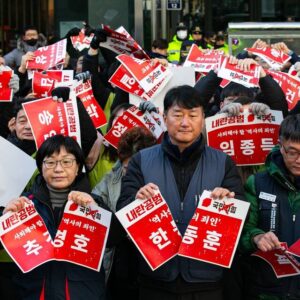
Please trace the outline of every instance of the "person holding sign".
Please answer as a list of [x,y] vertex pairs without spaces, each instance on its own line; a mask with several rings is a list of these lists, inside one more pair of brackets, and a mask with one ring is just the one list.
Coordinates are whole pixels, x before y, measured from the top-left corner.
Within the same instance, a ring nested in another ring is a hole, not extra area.
[[[299,224],[300,218],[300,136],[300,115],[297,114],[286,117],[281,124],[279,132],[279,145],[274,148],[268,156],[265,163],[266,170],[249,177],[246,183],[246,194],[247,200],[251,203],[250,210],[250,214],[244,228],[240,243],[241,250],[246,254],[250,254],[258,249],[264,252],[272,251],[281,247],[281,242],[286,242],[289,247],[300,239],[300,228]],[[245,271],[246,280],[245,299],[300,299],[300,281],[299,276],[294,276],[277,279],[270,266],[262,259],[252,256],[247,256],[248,263],[248,267]],[[283,260],[281,264],[285,264]]]
[[[212,198],[234,197],[243,200],[244,196],[241,180],[233,161],[226,154],[206,146],[201,132],[204,124],[203,100],[196,90],[189,86],[180,86],[170,89],[164,98],[164,119],[167,130],[161,144],[141,151],[134,155],[129,162],[127,172],[122,181],[121,194],[117,204],[117,211],[137,199],[144,200],[153,196],[158,187],[166,201],[181,235],[183,236],[189,223],[192,218],[203,190],[210,190]],[[140,289],[140,299],[146,300],[151,299],[207,299],[216,300],[223,299],[223,288],[224,270],[218,266],[178,256],[174,257],[153,272],[143,258],[139,255]]]
[[[37,176],[31,191],[16,199],[11,200],[3,210],[3,214],[10,212],[18,212],[24,208],[26,203],[33,202],[35,208],[43,220],[53,241],[57,234],[63,234],[62,232],[58,233],[57,229],[60,223],[66,202],[71,201],[84,207],[89,207],[93,204],[98,204],[103,207],[107,208],[103,203],[101,198],[95,196],[91,197],[91,191],[87,177],[82,171],[84,164],[84,156],[80,147],[74,139],[60,135],[56,135],[46,140],[37,151],[36,158],[37,167],[41,175]],[[15,281],[17,286],[16,290],[20,299],[54,299],[87,299],[94,300],[105,299],[104,274],[103,268],[98,272],[81,266],[66,262],[60,261],[49,261],[26,273],[20,273],[15,276]],[[76,243],[78,250],[87,250],[81,248],[85,245],[82,241]],[[35,259],[29,251],[24,259]],[[37,249],[34,254],[39,255]],[[60,242],[64,243],[63,236]],[[80,228],[77,233],[80,234]]]

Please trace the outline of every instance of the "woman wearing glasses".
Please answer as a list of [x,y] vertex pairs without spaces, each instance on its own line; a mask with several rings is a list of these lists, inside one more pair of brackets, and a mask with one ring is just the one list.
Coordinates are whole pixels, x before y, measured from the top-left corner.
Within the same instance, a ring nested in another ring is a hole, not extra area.
[[[87,177],[82,171],[84,163],[84,157],[81,149],[75,140],[69,137],[65,137],[61,135],[56,135],[46,140],[39,149],[36,156],[37,167],[40,173],[36,178],[33,186],[31,192],[9,202],[2,214],[9,212],[16,212],[22,209],[24,205],[32,199],[36,209],[43,219],[52,238],[54,238],[63,213],[64,207],[67,201],[72,201],[80,205],[87,206],[93,203],[102,204],[102,198],[91,197],[91,190]],[[104,280],[104,271],[97,272],[71,263],[58,261],[53,261],[44,264],[25,274],[19,272],[16,279],[16,283],[18,287],[19,299],[85,299],[94,300],[105,299]]]

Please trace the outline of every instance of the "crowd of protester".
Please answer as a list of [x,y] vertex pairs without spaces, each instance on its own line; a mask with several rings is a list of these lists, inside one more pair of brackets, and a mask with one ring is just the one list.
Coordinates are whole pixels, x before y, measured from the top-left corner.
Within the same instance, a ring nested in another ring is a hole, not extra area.
[[[81,137],[80,146],[71,138],[58,135],[48,139],[37,149],[31,127],[22,105],[37,99],[32,90],[32,81],[28,75],[27,63],[34,59],[34,51],[48,43],[35,26],[25,28],[18,42],[18,47],[0,58],[0,77],[2,68],[9,67],[15,70],[9,84],[13,91],[13,98],[11,102],[0,103],[0,136],[36,159],[37,171],[20,197],[9,201],[6,207],[1,207],[1,215],[22,209],[30,197],[54,239],[65,203],[71,201],[84,206],[95,204],[112,212],[113,218],[100,273],[66,262],[49,262],[24,275],[2,247],[0,251],[0,299],[102,299],[112,300],[121,298],[148,300],[153,299],[211,300],[260,299],[300,299],[300,275],[277,279],[267,263],[249,254],[259,249],[265,252],[282,247],[281,242],[294,243],[300,238],[300,118],[299,104],[289,111],[286,95],[278,83],[267,70],[269,66],[258,57],[246,51],[230,57],[225,34],[205,31],[197,24],[190,28],[180,22],[171,41],[160,39],[153,41],[151,49],[145,49],[150,58],[159,61],[165,66],[182,66],[193,44],[203,51],[214,49],[223,51],[228,56],[231,63],[246,71],[253,65],[262,65],[259,77],[259,87],[251,88],[232,82],[223,88],[219,87],[222,80],[217,74],[217,69],[211,71],[196,82],[194,87],[184,85],[170,89],[165,96],[163,118],[167,129],[161,141],[157,141],[149,131],[139,127],[131,129],[121,136],[117,149],[106,143],[103,137],[113,125],[116,119],[131,106],[128,93],[109,83],[109,79],[119,66],[116,53],[100,46],[107,38],[107,32],[101,28],[94,29],[85,25],[85,35],[94,34],[89,48],[81,51],[74,48],[70,38],[80,33],[80,28],[72,28],[67,35],[67,56],[63,68],[74,70],[75,79],[90,79],[94,96],[108,119],[106,128],[96,129],[81,101],[77,98]],[[204,190],[210,190],[213,198],[233,197],[251,204],[237,251],[230,269],[182,257],[175,257],[153,272],[119,223],[114,213],[137,199],[145,200],[153,196],[158,187],[168,204],[179,231],[183,235],[195,211],[194,195],[201,195]],[[205,118],[221,113],[234,117],[240,114],[247,108],[255,115],[265,115],[271,110],[281,111],[284,119],[281,125],[277,145],[269,152],[264,166],[237,166],[227,154],[207,146],[204,126]],[[288,72],[300,62],[296,49],[291,49],[283,42],[270,45],[258,39],[251,48],[272,47],[290,56],[290,61],[279,71]],[[70,87],[57,87],[52,91],[53,101],[65,101],[69,99]],[[151,101],[146,105],[140,105],[139,109],[143,111],[157,111]],[[262,193],[275,196],[270,202]],[[63,180],[52,179],[56,175],[64,176]]]

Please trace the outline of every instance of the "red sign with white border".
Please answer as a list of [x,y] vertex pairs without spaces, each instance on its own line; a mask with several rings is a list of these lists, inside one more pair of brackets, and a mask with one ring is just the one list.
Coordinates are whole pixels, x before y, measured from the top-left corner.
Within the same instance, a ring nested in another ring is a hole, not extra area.
[[181,236],[180,234],[166,202],[163,198],[159,191],[152,197],[146,200],[136,200],[117,212],[116,215],[127,232],[153,271],[165,263],[173,257],[177,255],[178,250],[181,240]]
[[217,199],[212,199],[210,196],[211,192],[207,191],[204,191],[200,198],[198,206],[184,234],[179,250],[178,255],[218,265],[223,267],[230,268],[233,258],[240,236],[250,203],[231,198]]
[[278,142],[279,127],[283,119],[282,112],[271,110],[270,114],[259,117],[246,110],[244,112],[237,116],[230,117],[225,113],[206,118],[205,120],[207,135],[207,143],[209,146],[222,151],[230,156],[239,166],[246,165],[253,165],[264,164],[266,157],[271,150]]
[[25,112],[29,121],[33,134],[37,148],[48,138],[57,134],[61,134],[65,136],[69,136],[75,139],[79,144],[81,143],[80,134],[80,130],[78,110],[77,105],[76,99],[77,98],[73,97],[66,102],[61,103],[56,101],[50,97],[22,104]]

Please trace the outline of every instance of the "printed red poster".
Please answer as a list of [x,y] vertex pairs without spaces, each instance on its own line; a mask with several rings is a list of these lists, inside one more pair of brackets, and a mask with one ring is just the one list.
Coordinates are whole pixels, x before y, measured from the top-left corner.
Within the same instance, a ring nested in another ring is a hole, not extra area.
[[44,74],[41,72],[34,71],[33,73],[32,84],[32,90],[35,95],[36,98],[45,98],[51,96],[51,93],[54,88],[54,84],[55,80],[51,78],[46,74]]
[[120,65],[113,75],[110,77],[109,82],[115,85],[126,92],[138,96],[144,100],[147,101],[159,94],[163,81],[161,81],[154,87],[149,91],[147,92],[141,87],[137,81],[126,68],[122,65]]
[[28,272],[42,264],[53,259],[53,247],[51,243],[47,241],[48,233],[47,229],[42,219],[35,209],[33,203],[29,204],[25,204],[25,207],[16,213],[9,212],[3,215],[0,219],[0,237],[2,244],[7,252],[10,256],[24,273]]
[[26,68],[32,70],[47,70],[55,67],[63,63],[65,59],[66,55],[66,49],[67,41],[68,40],[64,39],[52,45],[42,47],[37,49],[38,50],[34,51],[35,59],[27,62]]
[[125,54],[122,54],[116,57],[121,63],[131,74],[137,81],[142,88],[147,92],[151,90],[158,84],[162,81],[163,82],[160,88],[163,88],[170,79],[172,74],[168,69],[158,62],[154,62],[150,60],[142,60],[129,56]]
[[262,259],[271,266],[277,278],[281,278],[291,276],[295,276],[300,274],[300,267],[299,263],[292,255],[287,252],[288,248],[286,243],[281,243],[282,247],[279,249],[274,250],[265,252],[258,250],[254,253],[253,252],[252,256],[256,256]]
[[272,110],[271,109],[269,115],[257,116],[246,110],[238,116],[229,117],[227,114],[219,114],[205,119],[207,135],[207,144],[214,148],[222,151],[230,156],[239,166],[246,165],[253,165],[264,164],[266,157],[273,147],[277,144],[280,125],[283,119],[282,112]]
[[76,84],[75,89],[76,96],[79,97],[82,102],[92,121],[95,127],[95,128],[99,128],[104,125],[108,123],[107,122],[105,114],[103,110],[95,98],[93,92],[90,79],[85,82],[81,81],[80,81]]
[[207,73],[217,67],[220,59],[223,54],[223,51],[213,50],[203,51],[195,44],[193,44],[185,61],[183,66],[186,67],[192,67],[194,68],[196,72],[201,72]]
[[53,243],[55,248],[55,259],[57,260],[66,261],[86,267],[99,272],[107,240],[111,218],[111,212],[97,206],[98,205],[93,205],[86,207],[80,206],[72,201],[68,201],[65,208],[63,216]]
[[210,196],[211,192],[205,190],[201,196],[201,197],[197,208],[190,223],[189,224],[182,239],[178,254],[182,256],[229,268],[231,266],[233,258],[240,236],[250,203],[231,198],[219,199],[212,199]]
[[263,48],[246,48],[245,50],[254,54],[260,57],[268,63],[273,69],[280,70],[281,67],[287,62],[291,59],[291,57],[283,52],[273,48],[269,47],[265,47]]
[[126,54],[131,55],[139,59],[149,59],[149,57],[142,48],[129,34],[123,27],[118,28],[116,31],[107,26],[103,25],[103,29],[105,30],[108,35],[106,41],[101,43],[101,47],[103,47],[109,49],[118,54]]
[[73,138],[80,144],[80,130],[78,110],[77,105],[76,98],[74,97],[67,101],[62,103],[55,101],[51,97],[25,103],[22,105],[29,121],[33,134],[37,149],[48,138],[57,134],[61,134],[65,136],[69,136]]
[[221,78],[241,84],[247,87],[258,87],[259,85],[259,76],[261,68],[262,67],[254,64],[250,66],[250,71],[242,71],[238,68],[236,64],[230,64],[229,62],[229,58],[225,57],[221,64],[217,75]]
[[73,47],[79,51],[80,52],[85,49],[88,48],[89,48],[91,41],[94,35],[93,32],[90,36],[86,36],[85,34],[85,30],[83,28],[79,33],[79,35],[77,36],[72,36],[70,37]]
[[13,75],[13,71],[12,70],[7,68],[7,70],[0,70],[0,102],[8,102],[12,101],[13,94],[13,90],[9,88],[9,82]]
[[146,200],[136,200],[116,213],[116,215],[125,229],[152,270],[156,269],[165,263],[173,257],[177,255],[179,246],[181,241],[181,236],[180,234],[166,202],[163,198],[159,191],[152,197]]
[[294,108],[300,98],[300,81],[299,77],[290,75],[291,74],[285,73],[283,72],[266,70],[266,72],[272,76],[274,80],[278,83],[285,94],[286,99],[288,103],[288,109],[290,110]]
[[139,110],[136,106],[132,106],[127,110],[119,117],[116,120],[112,127],[107,133],[104,137],[105,140],[114,147],[117,148],[120,137],[128,130],[133,127],[137,127],[138,126],[147,128],[158,140],[162,136],[163,130],[158,123],[159,120],[156,121],[149,112],[143,112]]

